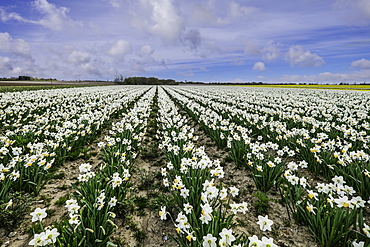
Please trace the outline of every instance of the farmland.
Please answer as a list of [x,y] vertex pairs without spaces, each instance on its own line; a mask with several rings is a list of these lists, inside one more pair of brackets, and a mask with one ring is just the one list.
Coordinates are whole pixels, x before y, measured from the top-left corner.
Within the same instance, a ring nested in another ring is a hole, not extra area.
[[362,91],[212,86],[103,86],[0,93],[0,238],[6,246],[185,246],[370,246],[370,241],[370,145],[370,93]]

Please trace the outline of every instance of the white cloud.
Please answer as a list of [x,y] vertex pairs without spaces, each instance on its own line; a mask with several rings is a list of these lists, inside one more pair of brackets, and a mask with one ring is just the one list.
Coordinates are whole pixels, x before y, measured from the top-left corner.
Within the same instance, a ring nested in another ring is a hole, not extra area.
[[143,45],[140,49],[140,55],[143,56],[148,55],[152,55],[154,53],[154,49],[149,45]]
[[111,47],[108,52],[109,55],[116,57],[121,57],[125,55],[129,54],[132,52],[132,48],[130,42],[126,41],[127,40],[123,40],[119,39],[121,40],[116,41]]
[[320,82],[331,82],[336,83],[346,81],[351,78],[350,77],[348,74],[340,73],[323,72],[323,73],[318,74],[317,79]]
[[245,81],[245,80],[240,78],[236,78],[230,81],[232,83],[244,83]]
[[293,66],[297,65],[301,67],[321,66],[324,62],[323,58],[322,58],[316,54],[314,54],[309,51],[304,51],[302,47],[298,45],[290,48],[286,55],[286,60],[291,64],[289,65]]
[[351,63],[352,68],[353,67],[356,67],[362,69],[370,69],[370,60],[368,60],[363,58],[360,60],[358,60]]
[[206,3],[196,3],[193,8],[191,14],[191,21],[195,24],[199,25],[200,24],[206,26],[221,27],[230,24],[239,19],[248,18],[252,16],[252,14],[256,12],[257,8],[249,6],[244,6],[234,1],[226,2],[209,1]]
[[22,18],[19,14],[13,12],[9,13],[7,13],[1,6],[0,8],[0,12],[1,20],[4,22],[6,22],[10,20],[15,20],[19,21],[26,22],[26,20]]
[[274,44],[273,41],[268,41],[270,42],[267,42],[266,46],[262,49],[263,55],[262,54],[262,59],[266,61],[270,61],[274,60],[278,58],[280,54],[280,50],[278,48],[278,44]]
[[85,64],[81,64],[81,67],[83,71],[89,75],[98,76],[102,75],[101,74],[99,67],[98,66],[100,65],[97,66],[92,63],[83,63]]
[[9,51],[10,49],[11,38],[9,34],[10,33],[0,33],[0,49],[4,51]]
[[370,18],[370,1],[368,0],[358,0],[358,4],[360,9],[362,10],[366,17]]
[[17,59],[6,57],[1,57],[0,55],[0,65],[1,77],[11,77],[15,76],[16,77],[20,75],[27,75],[34,76],[40,69],[38,65],[35,65],[34,60],[30,59]]
[[76,26],[81,26],[81,23],[74,21],[68,17],[69,8],[63,7],[58,7],[54,4],[49,3],[47,0],[35,0],[32,4],[35,9],[42,15],[41,19],[37,20],[32,20],[24,18],[20,15],[16,13],[12,12],[13,13],[7,13],[4,9],[0,8],[1,19],[5,22],[11,20],[16,20],[21,22],[30,23],[43,26],[49,29],[56,31],[67,30],[76,28]]
[[22,39],[13,39],[10,35],[9,33],[0,33],[0,51],[2,51],[13,55],[17,55],[29,58],[31,57],[30,52],[30,46],[27,42]]
[[325,83],[334,84],[338,84],[342,82],[351,83],[360,83],[370,77],[370,74],[363,71],[357,71],[354,73],[338,73],[324,72],[314,75],[283,75],[282,77],[274,79],[275,82],[293,82],[297,83],[302,82]]
[[14,41],[12,45],[12,52],[13,52],[18,55],[29,57],[30,57],[30,45],[25,41],[21,39],[18,39]]
[[122,0],[102,0],[106,2],[107,2],[115,8],[120,8],[122,6],[123,2]]
[[248,38],[242,37],[240,39],[243,44],[243,50],[245,54],[254,55],[258,55],[262,54],[262,52],[260,48],[256,43],[256,42]]
[[204,25],[211,26],[222,26],[228,24],[229,22],[228,20],[217,16],[214,11],[209,5],[197,3],[194,7],[191,14],[191,18],[192,22]]
[[69,12],[69,9],[64,7],[60,7],[60,8],[56,7],[55,5],[50,3],[46,0],[36,0],[35,2],[34,0],[34,5],[39,12],[45,15],[44,16],[41,20],[40,20],[34,23],[38,23],[44,26],[53,30],[59,30],[63,29],[65,20],[68,19],[67,13]]
[[10,59],[7,57],[0,57],[0,71],[4,72],[8,72],[12,70],[13,70],[13,68],[10,62]]
[[[171,0],[141,0],[141,10],[135,10],[141,12],[135,13],[138,15],[134,21],[135,26],[156,36],[166,43],[175,43],[180,40],[181,34],[184,28],[183,21],[176,8],[173,4]],[[147,13],[150,13],[150,19],[146,19]]]
[[86,52],[78,51],[74,50],[76,51],[72,51],[68,56],[67,61],[77,65],[85,64],[89,62],[91,59],[90,54]]
[[356,22],[363,23],[365,18],[366,19],[370,19],[370,1],[368,0],[350,0],[352,1],[344,0],[336,0],[335,4],[333,6],[340,9],[346,10],[349,18],[348,20],[351,22],[356,21]]
[[266,70],[265,64],[262,62],[257,62],[253,65],[252,69],[255,70],[262,71]]
[[250,16],[252,14],[256,11],[256,8],[248,6],[241,6],[241,5],[237,3],[232,1],[229,6],[230,10],[230,16],[233,18],[241,18]]
[[201,45],[202,41],[202,38],[200,33],[198,29],[195,29],[193,28],[183,33],[182,40],[183,40],[185,44],[189,46],[190,50],[197,50],[197,48]]

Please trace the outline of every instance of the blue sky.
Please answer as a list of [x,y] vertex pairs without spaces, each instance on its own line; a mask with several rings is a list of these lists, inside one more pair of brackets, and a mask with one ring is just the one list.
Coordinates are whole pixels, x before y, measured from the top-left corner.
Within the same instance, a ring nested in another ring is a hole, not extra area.
[[232,1],[214,0],[203,1],[189,0],[62,0],[3,0],[0,4],[0,77],[16,77],[20,75],[68,80],[91,79],[113,80],[116,75],[131,76],[153,76],[161,78],[170,78],[181,81],[243,82],[248,81],[279,82],[358,83],[370,81],[370,0],[236,0]]

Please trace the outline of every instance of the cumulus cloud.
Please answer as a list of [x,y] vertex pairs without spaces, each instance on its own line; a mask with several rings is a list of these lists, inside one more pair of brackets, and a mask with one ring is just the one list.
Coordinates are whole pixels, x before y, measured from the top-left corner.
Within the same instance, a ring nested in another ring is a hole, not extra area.
[[302,47],[297,45],[290,48],[286,55],[286,60],[291,64],[289,65],[293,66],[297,65],[301,67],[321,66],[324,62],[323,58],[319,56],[316,54],[314,54],[309,51],[305,51]]
[[6,33],[0,33],[0,51],[2,51],[13,55],[17,55],[29,58],[31,57],[30,51],[30,47],[29,43],[28,43],[22,39],[14,39],[9,35],[11,34],[4,32]]
[[254,55],[258,55],[262,54],[262,52],[260,48],[256,43],[256,42],[250,39],[246,38],[242,37],[244,38],[241,38],[241,41],[243,44],[244,45],[243,48],[245,54]]
[[193,11],[192,12],[192,18],[193,22],[198,23],[205,25],[212,26],[220,26],[228,24],[229,22],[228,20],[221,17],[218,17],[214,11],[209,5],[205,4],[197,3],[194,7]]
[[[56,68],[58,71],[62,71],[65,77],[67,75],[71,78],[96,78],[101,76],[105,76],[109,74],[109,70],[108,66],[107,59],[103,60],[109,56],[102,56],[103,52],[106,47],[102,47],[101,50],[88,50],[88,51],[80,49],[71,45],[68,45],[61,48],[59,52],[55,52],[54,56],[48,62],[47,66]],[[58,57],[59,60],[56,64],[55,62]],[[99,57],[94,54],[100,54]],[[56,78],[58,75],[55,75]]]
[[353,61],[351,64],[352,67],[356,67],[362,69],[370,69],[370,60],[369,60],[362,58],[361,60]]
[[0,49],[4,51],[6,51],[10,50],[11,37],[10,37],[9,33],[0,33]]
[[318,78],[317,80],[321,82],[331,82],[336,83],[346,81],[351,78],[350,77],[348,74],[340,73],[322,72],[324,73],[319,73],[317,77]]
[[9,57],[1,57],[0,55],[0,66],[1,76],[6,77],[12,76],[27,75],[34,75],[40,71],[40,69],[38,65],[36,65],[33,59],[20,59]]
[[86,52],[78,51],[74,50],[76,51],[72,51],[68,56],[67,61],[76,65],[79,65],[88,63],[91,59],[90,54]]
[[[181,37],[181,34],[184,28],[183,20],[179,14],[178,11],[174,5],[172,0],[141,0],[141,9],[135,11],[139,11],[135,20],[134,21],[134,25],[138,28],[157,36],[166,43],[175,43],[179,41]],[[151,19],[146,18],[148,12]]]
[[121,57],[125,55],[129,54],[132,52],[132,48],[130,42],[129,42],[125,40],[119,39],[121,40],[116,41],[110,48],[108,52],[109,55],[115,57]]
[[262,49],[263,55],[262,54],[262,59],[266,61],[270,61],[274,60],[278,58],[280,54],[280,51],[278,47],[278,44],[273,43],[273,41],[268,41],[270,42],[267,42],[266,46]]
[[138,56],[140,57],[141,61],[133,61],[133,59],[130,59],[130,63],[136,63],[140,64],[141,67],[146,65],[147,66],[154,65],[158,65],[161,63],[157,61],[151,56],[154,54],[154,50],[152,46],[148,45],[143,45],[137,53]]
[[9,13],[8,13],[3,9],[5,8],[0,7],[0,12],[1,20],[4,22],[6,22],[10,20],[15,20],[24,22],[28,22],[18,14],[13,12]]
[[82,24],[73,20],[68,17],[69,8],[63,7],[59,7],[54,4],[49,3],[47,0],[35,0],[31,5],[42,15],[41,19],[37,20],[32,20],[24,18],[20,15],[14,12],[8,13],[2,8],[0,8],[1,19],[5,22],[10,20],[14,20],[22,22],[35,24],[40,25],[52,30],[57,31],[71,29]]
[[81,64],[81,68],[83,71],[84,72],[90,75],[96,76],[100,76],[101,74],[99,67],[98,66],[100,65],[96,65],[92,63],[83,63],[85,64]]
[[241,5],[237,3],[232,1],[229,5],[230,16],[233,18],[240,18],[249,16],[254,13],[257,9],[255,7],[247,6],[241,6]]
[[50,3],[46,0],[36,0],[35,2],[34,0],[34,5],[39,12],[44,15],[42,19],[34,22],[53,30],[62,30],[66,25],[70,24],[71,20],[68,17],[68,15],[69,9],[65,7],[59,7],[59,8],[55,5]]
[[7,57],[0,57],[0,71],[7,72],[13,70],[13,68],[10,62],[10,59]]
[[202,41],[202,38],[200,33],[198,29],[195,29],[193,28],[184,32],[182,38],[185,44],[189,46],[190,50],[197,50],[197,48],[201,45]]
[[153,54],[154,53],[154,49],[149,45],[143,45],[140,49],[139,55],[142,56],[149,56]]
[[265,64],[262,62],[257,62],[253,65],[252,69],[255,70],[262,71],[266,70]]

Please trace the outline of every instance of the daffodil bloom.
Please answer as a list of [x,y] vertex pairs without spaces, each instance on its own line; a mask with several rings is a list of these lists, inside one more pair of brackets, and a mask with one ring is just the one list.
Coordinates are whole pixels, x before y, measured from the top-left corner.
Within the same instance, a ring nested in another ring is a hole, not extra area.
[[182,198],[187,198],[189,195],[189,190],[185,188],[184,188],[180,190],[180,196],[184,197]]
[[28,244],[34,246],[44,246],[45,244],[44,240],[45,236],[45,233],[43,232],[39,234],[35,234],[34,237]]
[[336,202],[338,207],[345,207],[343,208],[349,207],[350,203],[350,201],[349,201],[347,196],[342,197],[337,199],[334,199],[334,202]]
[[272,238],[270,238],[262,237],[261,246],[275,247],[279,247],[277,245],[273,243],[274,239]]
[[71,224],[76,224],[76,225],[80,222],[78,218],[79,218],[79,215],[77,214],[72,214],[72,213],[68,216],[71,218],[67,221]]
[[207,235],[203,237],[203,241],[202,246],[205,247],[215,247],[218,245],[216,244],[217,238],[212,236],[212,234],[207,234]]
[[81,173],[85,173],[90,171],[92,167],[89,163],[84,163],[79,166],[79,170]]
[[41,221],[43,219],[47,216],[46,209],[36,208],[36,210],[30,214],[32,216],[32,220],[30,221],[34,222],[37,221]]
[[237,196],[239,193],[239,189],[234,186],[229,188],[230,192],[233,197]]
[[307,203],[306,209],[310,212],[314,214],[315,215],[316,215],[315,210],[314,212],[315,207],[312,207],[314,206],[309,203]]
[[10,202],[6,203],[6,209],[5,207],[6,210],[13,205],[13,203],[12,199],[10,200],[8,201]]
[[46,245],[51,244],[56,242],[56,238],[61,234],[56,230],[58,229],[54,228],[51,230],[47,230],[45,231],[44,240],[44,245]]
[[307,190],[308,194],[308,197],[312,198],[310,199],[315,198],[315,200],[318,200],[318,193],[315,192],[311,190]]
[[260,241],[256,235],[251,236],[253,237],[248,237],[249,241],[250,241],[248,246],[251,247],[257,247],[261,246],[262,242],[263,241]]
[[365,242],[361,241],[357,243],[358,242],[354,241],[352,243],[353,247],[364,247]]
[[273,221],[269,219],[268,220],[268,215],[264,216],[266,217],[260,216],[258,216],[258,220],[259,219],[257,223],[259,224],[260,228],[260,230],[265,231],[269,231],[273,230],[271,228],[272,223],[273,225]]
[[364,224],[364,228],[362,229],[365,235],[369,238],[370,238],[370,226],[369,226],[366,224]]
[[109,206],[112,207],[116,206],[117,200],[115,196],[113,197],[112,197],[108,203]]
[[183,205],[185,213],[187,214],[191,213],[192,209],[193,211],[193,206],[188,203],[187,203]]
[[159,211],[159,215],[161,220],[166,220],[167,219],[166,210],[166,206],[161,206],[161,211]]
[[235,236],[233,236],[232,231],[232,229],[229,229],[223,228],[221,233],[219,233],[219,234],[221,238],[220,242],[223,242],[227,244],[227,246],[231,245],[234,240],[235,242]]

